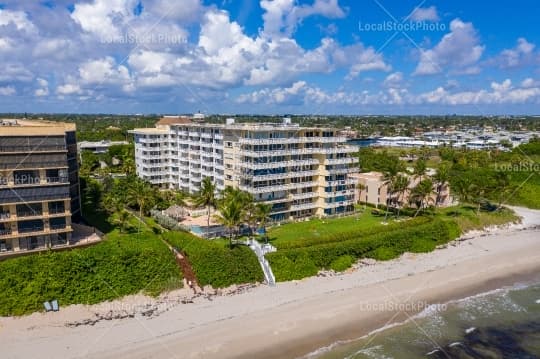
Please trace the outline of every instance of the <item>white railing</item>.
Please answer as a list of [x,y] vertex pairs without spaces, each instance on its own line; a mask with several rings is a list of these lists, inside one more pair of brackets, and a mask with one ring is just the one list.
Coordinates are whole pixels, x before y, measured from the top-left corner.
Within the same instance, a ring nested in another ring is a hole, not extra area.
[[290,198],[294,200],[304,199],[318,197],[318,193],[316,192],[307,192],[307,193],[289,194],[289,198]]
[[318,171],[301,171],[297,172],[290,172],[274,174],[263,175],[243,174],[242,173],[241,177],[246,178],[251,178],[256,181],[279,179],[291,178],[309,176],[316,176],[318,173]]
[[289,184],[270,186],[260,187],[240,186],[240,189],[248,192],[257,194],[262,193],[268,193],[272,192],[285,191],[295,189],[317,186],[319,184],[313,181],[311,182],[289,183]]
[[325,159],[324,164],[328,165],[341,164],[350,164],[357,163],[359,162],[359,158],[353,157],[347,157],[349,158],[330,159]]
[[330,203],[325,203],[324,206],[326,208],[335,208],[343,206],[352,205],[354,204],[354,200],[345,200],[345,201]]
[[309,159],[307,160],[299,160],[285,161],[265,163],[255,163],[241,162],[240,167],[257,170],[258,169],[264,169],[275,168],[288,167],[308,165],[315,165],[320,163],[317,159]]
[[295,211],[309,209],[317,208],[317,204],[312,202],[311,203],[307,203],[295,205],[291,205],[290,207],[290,211]]
[[311,142],[316,143],[341,143],[346,142],[346,137],[294,137],[292,138],[266,138],[262,139],[244,138],[240,138],[239,141],[242,144],[262,145],[269,144],[274,144],[307,143]]

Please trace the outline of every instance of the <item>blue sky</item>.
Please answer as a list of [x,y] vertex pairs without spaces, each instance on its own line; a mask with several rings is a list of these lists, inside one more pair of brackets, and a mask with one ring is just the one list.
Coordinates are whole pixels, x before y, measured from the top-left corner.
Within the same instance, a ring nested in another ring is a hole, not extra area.
[[447,1],[331,0],[91,0],[0,0],[0,112],[155,113],[192,113],[335,114],[540,114],[540,32],[537,25],[537,3],[531,0],[515,0],[509,7],[507,2]]

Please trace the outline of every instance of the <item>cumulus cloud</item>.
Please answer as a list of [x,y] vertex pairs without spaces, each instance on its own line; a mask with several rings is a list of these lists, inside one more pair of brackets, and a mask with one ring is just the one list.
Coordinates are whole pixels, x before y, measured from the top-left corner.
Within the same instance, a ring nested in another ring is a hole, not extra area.
[[420,60],[415,70],[414,74],[419,75],[430,75],[440,73],[447,69],[458,73],[472,74],[480,71],[478,63],[486,47],[481,44],[477,32],[472,23],[468,23],[464,22],[459,19],[454,19],[450,24],[450,33],[444,35],[440,42],[431,49],[420,51]]
[[299,81],[288,87],[265,88],[257,91],[240,95],[235,101],[242,104],[257,104],[276,105],[280,104],[309,106],[318,105],[340,105],[351,106],[378,105],[492,105],[540,103],[540,87],[538,83],[534,83],[527,79],[518,86],[514,86],[509,78],[501,82],[492,82],[488,89],[482,89],[475,91],[452,91],[441,86],[426,92],[414,94],[405,89],[389,88],[383,91],[370,92],[366,90],[361,92],[345,91],[328,92],[308,84],[304,81]]
[[16,94],[16,89],[12,86],[7,86],[5,87],[0,87],[0,95],[5,96],[11,96],[15,94]]
[[312,5],[297,5],[295,0],[261,0],[260,5],[265,12],[263,15],[264,25],[264,33],[268,36],[290,36],[295,30],[298,24],[304,19],[311,16],[319,15],[328,18],[341,18],[345,17],[345,10],[338,5],[338,0],[315,0]]
[[500,67],[504,69],[517,67],[528,64],[535,60],[535,56],[537,60],[539,56],[534,54],[535,45],[529,42],[524,38],[519,38],[515,47],[510,49],[506,49],[501,52],[498,57],[495,58],[495,63]]
[[435,6],[431,6],[426,8],[419,7],[415,8],[411,14],[409,15],[409,19],[413,21],[421,22],[422,21],[428,21],[435,22],[440,20]]

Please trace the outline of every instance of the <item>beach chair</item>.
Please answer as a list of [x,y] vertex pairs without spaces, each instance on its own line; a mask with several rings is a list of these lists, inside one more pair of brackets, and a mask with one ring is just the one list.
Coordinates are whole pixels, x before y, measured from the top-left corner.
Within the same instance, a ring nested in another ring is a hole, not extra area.
[[57,300],[53,300],[52,303],[52,310],[55,312],[59,311],[59,307],[58,302]]
[[43,303],[44,307],[46,312],[50,312],[52,309],[52,308],[51,304],[47,301]]

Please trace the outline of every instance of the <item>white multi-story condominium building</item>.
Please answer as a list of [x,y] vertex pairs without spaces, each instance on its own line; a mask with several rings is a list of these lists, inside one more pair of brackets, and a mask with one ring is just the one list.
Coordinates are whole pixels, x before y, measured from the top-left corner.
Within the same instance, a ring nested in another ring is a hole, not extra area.
[[345,145],[346,138],[337,136],[337,129],[300,127],[285,118],[282,124],[238,124],[229,118],[225,124],[213,124],[192,122],[188,117],[165,117],[153,128],[131,130],[135,137],[135,150],[137,173],[140,177],[164,188],[173,188],[192,193],[198,192],[202,178],[211,177],[219,190],[228,186],[237,187],[252,194],[256,201],[262,201],[272,204],[272,219],[278,221],[306,217],[330,215],[351,212],[353,208],[356,181],[348,175],[358,171],[358,158],[350,155],[357,151],[357,147]]

